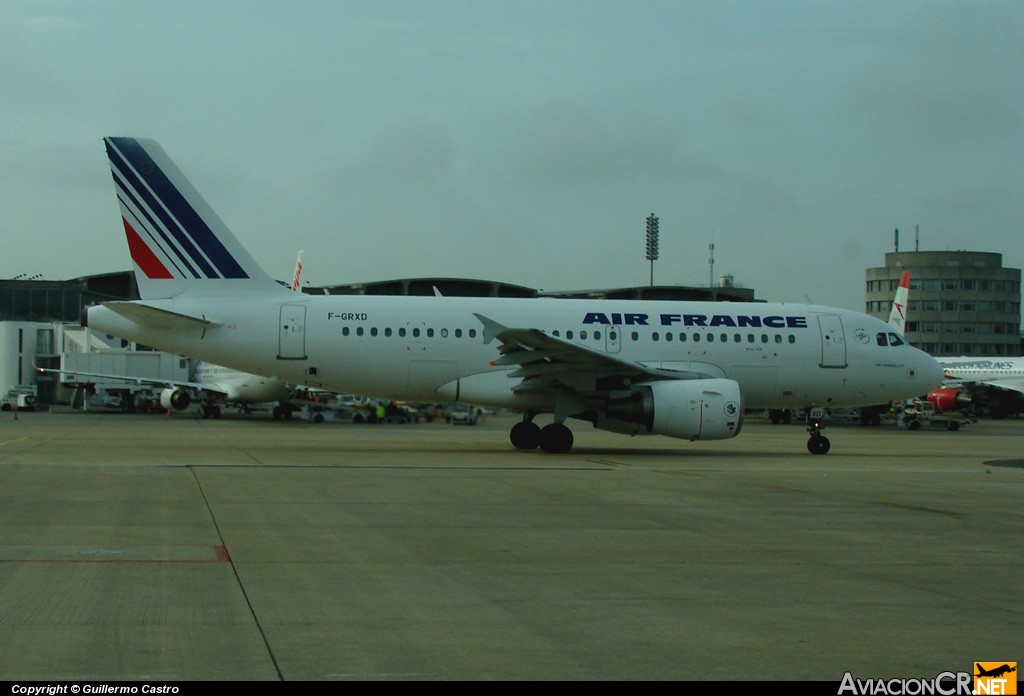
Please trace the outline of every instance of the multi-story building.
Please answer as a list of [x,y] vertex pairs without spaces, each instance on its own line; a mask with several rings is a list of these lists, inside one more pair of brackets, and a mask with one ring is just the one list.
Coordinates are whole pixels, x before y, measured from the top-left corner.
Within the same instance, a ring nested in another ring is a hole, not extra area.
[[911,270],[910,296],[907,309],[905,333],[909,342],[936,357],[967,355],[992,356],[1017,356],[1021,354],[1021,269],[1003,267],[1001,253],[957,251],[916,251],[912,252],[893,252],[885,254],[885,267],[866,269],[866,313],[887,320],[901,272]]

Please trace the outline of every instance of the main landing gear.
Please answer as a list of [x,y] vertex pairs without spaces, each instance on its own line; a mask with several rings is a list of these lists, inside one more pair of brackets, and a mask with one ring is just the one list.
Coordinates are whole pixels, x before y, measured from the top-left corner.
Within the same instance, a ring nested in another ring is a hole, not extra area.
[[808,413],[808,430],[810,437],[807,442],[807,448],[810,453],[822,455],[827,453],[830,448],[830,443],[829,439],[821,434],[822,425],[821,414],[814,414],[811,410]]
[[562,454],[570,451],[574,441],[571,430],[562,423],[552,423],[542,428],[533,422],[536,412],[525,412],[522,421],[513,426],[510,433],[510,440],[515,448],[525,450],[531,450],[539,448],[548,453]]
[[219,406],[209,403],[205,403],[200,406],[200,414],[203,419],[219,419],[221,416],[221,411]]

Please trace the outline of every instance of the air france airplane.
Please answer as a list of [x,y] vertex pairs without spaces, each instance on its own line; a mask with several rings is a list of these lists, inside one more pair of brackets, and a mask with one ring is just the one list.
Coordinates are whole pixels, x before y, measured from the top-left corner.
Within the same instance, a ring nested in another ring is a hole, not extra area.
[[[941,382],[942,370],[933,358],[901,341],[889,341],[890,328],[884,321],[851,311],[812,305],[573,299],[354,296],[299,296],[270,279],[155,141],[116,136],[105,141],[141,299],[133,302],[109,302],[89,309],[87,321],[92,328],[172,352],[301,385],[398,400],[466,402],[521,411],[523,416],[509,434],[516,449],[568,453],[575,438],[565,422],[572,417],[598,428],[628,434],[659,434],[693,441],[734,438],[741,430],[745,408],[855,407],[920,396]],[[831,444],[812,423],[808,450],[823,455]],[[534,420],[539,413],[553,413],[553,422],[541,428]]]

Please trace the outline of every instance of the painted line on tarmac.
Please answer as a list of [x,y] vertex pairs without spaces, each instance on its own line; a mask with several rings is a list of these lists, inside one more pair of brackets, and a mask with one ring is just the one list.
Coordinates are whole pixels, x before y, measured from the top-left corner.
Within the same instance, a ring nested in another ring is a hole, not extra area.
[[904,504],[886,501],[876,501],[876,504],[894,508],[921,512],[925,512],[950,516],[959,516],[959,512]]

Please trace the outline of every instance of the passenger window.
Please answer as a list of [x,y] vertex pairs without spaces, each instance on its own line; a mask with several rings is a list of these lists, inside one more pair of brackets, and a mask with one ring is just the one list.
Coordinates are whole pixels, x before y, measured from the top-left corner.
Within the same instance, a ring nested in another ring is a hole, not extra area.
[[345,336],[349,336],[350,332],[350,327],[346,326],[342,328],[342,335]]
[[706,341],[709,342],[713,342],[714,340],[714,335],[709,333],[706,337]]
[[468,334],[470,338],[475,338],[477,334],[476,329],[470,329]]
[[572,340],[573,338],[573,332],[570,330],[566,332],[566,337],[567,339]]
[[417,326],[417,328],[413,328],[412,335],[414,337],[419,337],[420,335],[420,330]]
[[427,338],[428,337],[433,337],[434,335],[434,329],[429,327],[426,331]]
[[580,339],[583,340],[587,339],[587,333],[585,330],[581,330],[580,333]]
[[638,332],[635,332],[635,331],[631,333],[631,340],[633,341],[637,341],[638,339]]
[[356,335],[361,337],[364,333],[364,331],[363,327],[357,327],[356,331]]
[[384,334],[387,338],[392,336],[392,330],[389,326],[384,329]]
[[687,340],[687,336],[684,332],[680,332],[679,336],[679,340],[680,342],[684,342]]
[[671,333],[667,332],[665,338],[665,340],[669,342],[672,341],[673,337],[673,336]]
[[657,332],[653,332],[652,335],[652,341],[653,341],[657,342],[659,339],[659,333]]
[[406,329],[403,327],[398,330],[398,334],[401,338],[406,336]]
[[444,328],[440,330],[440,335],[443,339],[448,337],[448,328]]
[[796,340],[795,339],[795,335],[789,335],[788,338],[788,342],[791,344],[795,344]]
[[775,337],[775,342],[778,343],[782,343],[782,337],[780,334],[776,334]]
[[378,330],[375,326],[370,329],[370,335],[374,337],[378,336]]

